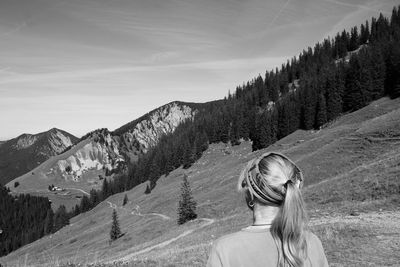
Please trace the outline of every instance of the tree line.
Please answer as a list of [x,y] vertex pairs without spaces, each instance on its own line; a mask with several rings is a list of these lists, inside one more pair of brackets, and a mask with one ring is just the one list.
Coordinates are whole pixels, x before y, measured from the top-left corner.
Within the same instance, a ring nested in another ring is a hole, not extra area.
[[21,194],[17,196],[11,195],[9,189],[0,185],[0,256],[6,255],[24,245],[32,242],[48,234],[54,233],[69,223],[69,219],[71,216],[63,205],[59,207],[55,213],[53,211],[49,199],[45,197],[34,196],[27,194]]

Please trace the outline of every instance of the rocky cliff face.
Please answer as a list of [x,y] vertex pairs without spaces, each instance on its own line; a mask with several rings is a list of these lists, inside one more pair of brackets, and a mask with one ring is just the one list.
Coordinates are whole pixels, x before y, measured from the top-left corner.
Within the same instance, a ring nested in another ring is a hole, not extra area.
[[16,138],[4,142],[0,147],[0,183],[4,184],[16,177],[17,177],[33,169],[37,166],[51,157],[60,153],[78,141],[78,138],[64,131],[54,128],[51,130],[37,134],[23,134]]
[[78,181],[84,173],[90,170],[105,170],[111,172],[119,168],[124,168],[126,161],[135,161],[140,154],[147,152],[150,147],[156,145],[162,135],[171,133],[183,122],[188,119],[192,119],[197,111],[186,104],[177,102],[173,102],[154,110],[138,119],[123,126],[112,133],[105,129],[96,130],[81,138],[86,142],[81,143],[71,151],[65,155],[63,159],[58,160],[50,172],[60,172],[65,179],[71,178],[75,181]]
[[125,131],[120,134],[121,140],[121,146],[124,151],[131,152],[137,151],[140,153],[146,153],[150,147],[156,145],[162,135],[172,133],[179,125],[181,123],[188,119],[192,119],[196,113],[196,110],[185,104],[176,102],[172,102],[157,109],[147,114],[144,119],[136,121],[131,125],[127,124],[131,127],[126,127]]
[[119,150],[119,145],[116,139],[105,129],[101,129],[90,133],[86,140],[76,148],[66,153],[66,157],[57,161],[55,167],[50,171],[55,172],[60,172],[63,177],[66,178],[71,177],[74,181],[78,181],[85,172],[89,170],[102,170],[111,171],[117,169],[125,161]]
[[[93,171],[89,176],[95,176],[102,172],[95,172],[103,169],[108,174],[126,167],[126,162],[137,160],[139,155],[145,153],[160,140],[161,136],[171,133],[183,122],[194,117],[197,111],[196,104],[177,102],[172,102],[156,109],[112,132],[105,129],[99,129],[85,135],[78,143],[78,139],[58,129],[53,129],[47,132],[36,135],[25,134],[15,139],[8,141],[0,146],[1,159],[7,155],[11,149],[17,156],[13,157],[14,161],[4,163],[0,159],[0,170],[8,168],[4,165],[8,164],[14,168],[14,172],[1,182],[5,183],[33,169],[45,161],[43,168],[39,167],[41,173],[50,179],[62,176],[66,180],[80,181],[86,172]],[[48,159],[56,154],[61,154],[55,158]]]

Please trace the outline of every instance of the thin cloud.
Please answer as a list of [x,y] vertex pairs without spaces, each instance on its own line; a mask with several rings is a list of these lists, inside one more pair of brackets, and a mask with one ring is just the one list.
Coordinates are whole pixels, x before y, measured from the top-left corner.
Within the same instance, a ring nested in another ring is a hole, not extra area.
[[350,3],[333,0],[322,0],[326,2],[335,4],[344,6],[360,8],[363,9],[376,12],[379,12],[383,14],[389,15],[392,13],[382,10],[373,8],[366,5],[362,5],[352,4]]
[[0,33],[0,37],[5,37],[13,34],[18,32],[23,28],[27,26],[27,22],[25,21],[23,21],[23,22],[19,24],[14,28],[10,30],[3,33]]
[[290,1],[291,0],[287,0],[287,1],[282,7],[276,15],[274,16],[269,25],[269,28],[273,27],[272,26],[282,13],[287,7]]

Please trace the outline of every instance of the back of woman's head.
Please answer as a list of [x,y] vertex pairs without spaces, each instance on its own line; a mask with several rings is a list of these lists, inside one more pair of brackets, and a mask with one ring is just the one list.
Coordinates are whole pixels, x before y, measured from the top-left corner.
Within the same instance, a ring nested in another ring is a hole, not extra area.
[[286,267],[287,266],[294,267],[303,266],[306,255],[306,243],[305,234],[306,214],[300,188],[303,182],[303,177],[301,171],[292,161],[282,154],[276,153],[267,153],[248,163],[245,169],[243,170],[239,180],[239,188],[246,191],[247,198],[260,204],[280,207],[279,211],[271,226],[271,232],[278,248],[279,255],[278,266]]

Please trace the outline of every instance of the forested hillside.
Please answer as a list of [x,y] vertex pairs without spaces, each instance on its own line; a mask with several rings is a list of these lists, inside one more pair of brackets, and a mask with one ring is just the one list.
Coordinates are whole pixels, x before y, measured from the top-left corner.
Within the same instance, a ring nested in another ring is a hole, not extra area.
[[14,250],[15,250],[24,245],[32,242],[48,234],[55,232],[69,223],[69,217],[64,206],[62,206],[54,213],[50,205],[49,199],[44,197],[32,196],[28,194],[21,194],[15,197],[11,195],[8,189],[0,185],[0,256],[5,255]]
[[298,129],[318,129],[342,114],[360,109],[372,101],[386,95],[394,98],[400,96],[400,8],[394,7],[391,18],[386,18],[381,13],[378,19],[372,18],[371,22],[367,21],[359,27],[353,27],[349,32],[344,30],[333,38],[328,38],[303,52],[277,69],[265,72],[265,77],[259,76],[243,85],[237,87],[235,92],[219,102],[211,103],[196,115],[194,120],[180,125],[173,134],[164,136],[158,144],[131,166],[129,174],[118,179],[113,183],[111,191],[115,192],[128,189],[142,182],[150,181],[150,190],[154,187],[161,174],[167,174],[172,170],[182,165],[186,168],[198,159],[209,143],[222,142],[230,142],[236,145],[241,139],[253,141],[253,150],[264,148]]
[[90,199],[84,196],[80,207],[75,208],[75,214],[91,209],[110,195],[130,189],[141,183],[149,181],[145,193],[150,193],[160,176],[168,173],[181,166],[188,168],[199,158],[210,143],[230,142],[234,145],[240,143],[240,140],[251,140],[253,150],[264,148],[298,129],[318,129],[344,113],[354,111],[385,95],[395,98],[400,96],[400,7],[394,7],[390,19],[382,15],[367,21],[359,27],[355,26],[349,32],[344,30],[333,38],[329,37],[304,51],[298,56],[283,64],[280,69],[266,71],[264,78],[259,76],[236,88],[235,92],[222,100],[204,104],[194,118],[179,125],[174,132],[163,136],[156,146],[151,147],[147,153],[139,157],[137,162],[130,164],[128,174],[122,174],[111,182],[105,180],[101,191],[92,191]]

